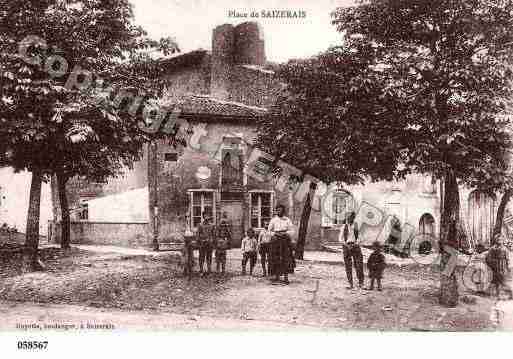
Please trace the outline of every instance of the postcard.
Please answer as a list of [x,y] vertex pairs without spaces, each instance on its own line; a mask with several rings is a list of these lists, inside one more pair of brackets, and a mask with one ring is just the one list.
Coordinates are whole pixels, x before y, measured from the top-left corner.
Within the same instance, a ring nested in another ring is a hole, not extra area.
[[[223,340],[240,343],[234,355],[242,355],[263,336],[271,342],[287,332],[297,342],[326,333],[332,342],[343,339],[354,355],[364,355],[350,344],[353,336],[364,335],[362,342],[388,343],[376,333],[406,333],[421,345],[428,332],[474,332],[499,334],[513,329],[511,258],[513,247],[513,173],[511,169],[513,1],[262,0],[224,0],[0,1],[0,7],[0,333],[15,357],[30,352],[49,354],[63,343],[81,343],[80,353],[116,342],[117,334],[147,336],[152,340],[173,341],[189,350],[224,353]],[[189,334],[207,337],[203,348]],[[137,340],[125,340],[127,353],[131,351]],[[301,354],[311,353],[292,343]],[[251,335],[239,342],[240,333]]]

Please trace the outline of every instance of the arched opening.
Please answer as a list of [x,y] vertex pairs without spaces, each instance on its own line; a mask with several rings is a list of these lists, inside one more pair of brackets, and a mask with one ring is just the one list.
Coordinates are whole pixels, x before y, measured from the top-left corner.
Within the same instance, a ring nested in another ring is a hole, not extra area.
[[354,198],[350,192],[343,190],[338,190],[333,193],[332,206],[333,221],[333,225],[341,225],[345,223],[350,213],[355,212],[355,203]]
[[424,255],[429,254],[433,250],[431,240],[435,235],[435,220],[433,216],[429,213],[424,213],[421,217],[419,221],[419,227],[418,232],[423,240],[419,244],[418,253]]

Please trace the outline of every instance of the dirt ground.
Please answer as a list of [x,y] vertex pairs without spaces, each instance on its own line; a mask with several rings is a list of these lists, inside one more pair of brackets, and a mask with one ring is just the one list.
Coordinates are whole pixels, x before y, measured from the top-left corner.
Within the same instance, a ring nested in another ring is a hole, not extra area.
[[[65,252],[55,248],[49,248],[43,251],[43,257],[48,269],[43,272],[21,274],[10,271],[11,275],[0,276],[0,300],[8,302],[25,302],[74,305],[106,309],[166,315],[181,315],[236,320],[265,322],[271,330],[273,326],[292,325],[331,329],[412,330],[424,330],[479,331],[496,329],[490,317],[494,304],[492,298],[471,295],[475,303],[462,303],[456,308],[439,307],[437,300],[439,273],[431,267],[415,265],[386,267],[383,292],[346,289],[345,273],[341,265],[300,263],[291,277],[291,285],[271,285],[267,279],[261,276],[261,270],[258,266],[254,276],[241,276],[240,271],[240,262],[235,259],[228,260],[228,273],[224,275],[213,274],[204,278],[195,276],[190,281],[182,276],[178,255],[171,252],[154,257],[146,256],[129,256],[112,253],[97,253],[75,249]],[[217,328],[213,319],[211,328]],[[10,272],[3,268],[4,273]]]

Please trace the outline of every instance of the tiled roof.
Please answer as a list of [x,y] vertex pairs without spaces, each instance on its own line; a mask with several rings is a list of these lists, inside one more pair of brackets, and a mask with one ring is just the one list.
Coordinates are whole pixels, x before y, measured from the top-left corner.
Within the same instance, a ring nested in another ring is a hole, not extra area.
[[239,118],[243,117],[250,118],[261,117],[267,113],[267,109],[255,106],[251,106],[236,102],[224,101],[205,95],[188,95],[183,97],[179,100],[178,105],[182,114],[191,115],[206,115],[224,117],[230,117]]
[[165,71],[172,72],[180,68],[195,65],[200,64],[204,58],[204,57],[208,55],[208,51],[201,49],[197,50],[185,53],[181,53],[172,57],[161,60],[161,65]]

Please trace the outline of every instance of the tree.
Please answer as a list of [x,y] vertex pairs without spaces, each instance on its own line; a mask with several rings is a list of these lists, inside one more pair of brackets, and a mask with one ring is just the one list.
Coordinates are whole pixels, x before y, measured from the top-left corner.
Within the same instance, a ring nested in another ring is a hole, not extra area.
[[78,176],[86,181],[104,182],[109,178],[121,175],[126,167],[130,168],[135,160],[140,159],[141,149],[146,137],[140,134],[138,129],[134,128],[129,119],[123,116],[114,116],[110,118],[101,112],[101,108],[92,106],[88,109],[83,107],[79,108],[74,108],[70,111],[60,111],[60,128],[50,151],[56,155],[56,159],[52,164],[52,171],[56,176],[62,220],[61,248],[69,248],[70,240],[70,218],[66,187],[69,180]]
[[[504,218],[507,208],[508,203],[509,205],[510,200],[513,195],[513,175],[511,158],[511,154],[509,151],[506,156],[509,167],[507,174],[504,179],[500,191],[502,194],[501,200],[497,209],[495,224],[493,234],[498,234],[502,233],[503,229],[504,222]],[[490,245],[493,245],[494,239],[493,237]]]
[[[497,209],[496,219],[493,234],[498,234],[502,233],[502,230],[506,208],[513,194],[513,190],[511,189],[506,189],[503,194],[501,198],[501,200]],[[493,244],[493,240],[492,238],[492,243],[490,244]]]
[[[353,52],[351,48],[341,47],[332,48],[318,56],[305,60],[293,60],[277,69],[277,77],[286,84],[286,89],[268,115],[258,121],[257,146],[280,159],[295,166],[304,172],[326,183],[337,182],[347,184],[363,183],[368,180],[390,180],[400,175],[396,169],[400,158],[398,137],[400,133],[395,130],[401,126],[401,121],[396,121],[389,107],[400,107],[401,103],[394,103],[394,99],[386,94],[381,76],[371,69],[368,53],[373,49],[369,46],[363,46],[360,53]],[[306,198],[300,222],[296,256],[302,258],[311,209],[311,200],[317,186],[313,183]]]
[[157,52],[167,55],[178,50],[172,39],[150,40],[143,29],[133,24],[132,4],[125,0],[104,1],[50,0],[31,2],[2,0],[0,8],[0,26],[3,30],[0,36],[0,58],[2,85],[0,96],[1,143],[4,163],[18,170],[27,169],[33,173],[27,224],[26,246],[36,262],[39,233],[39,208],[41,181],[56,173],[59,178],[61,204],[67,217],[65,183],[71,176],[80,175],[96,179],[116,174],[121,166],[129,165],[140,155],[143,142],[148,139],[147,133],[140,130],[145,128],[143,107],[147,100],[159,96],[162,82],[157,80],[159,76],[158,60],[153,55]]
[[457,231],[459,219],[459,184],[488,191],[499,189],[507,174],[506,150],[511,143],[506,128],[510,120],[505,116],[507,100],[511,95],[511,52],[513,48],[513,1],[447,0],[369,0],[352,7],[336,9],[333,22],[344,35],[347,47],[356,48],[370,44],[374,50],[370,53],[375,70],[381,74],[387,83],[386,92],[404,105],[392,110],[395,117],[405,120],[401,144],[405,156],[402,162],[404,169],[421,173],[429,173],[442,180],[444,189],[442,208],[440,245],[442,262],[440,301],[442,305],[455,306],[458,302],[458,291],[455,273],[449,261],[457,246]]

